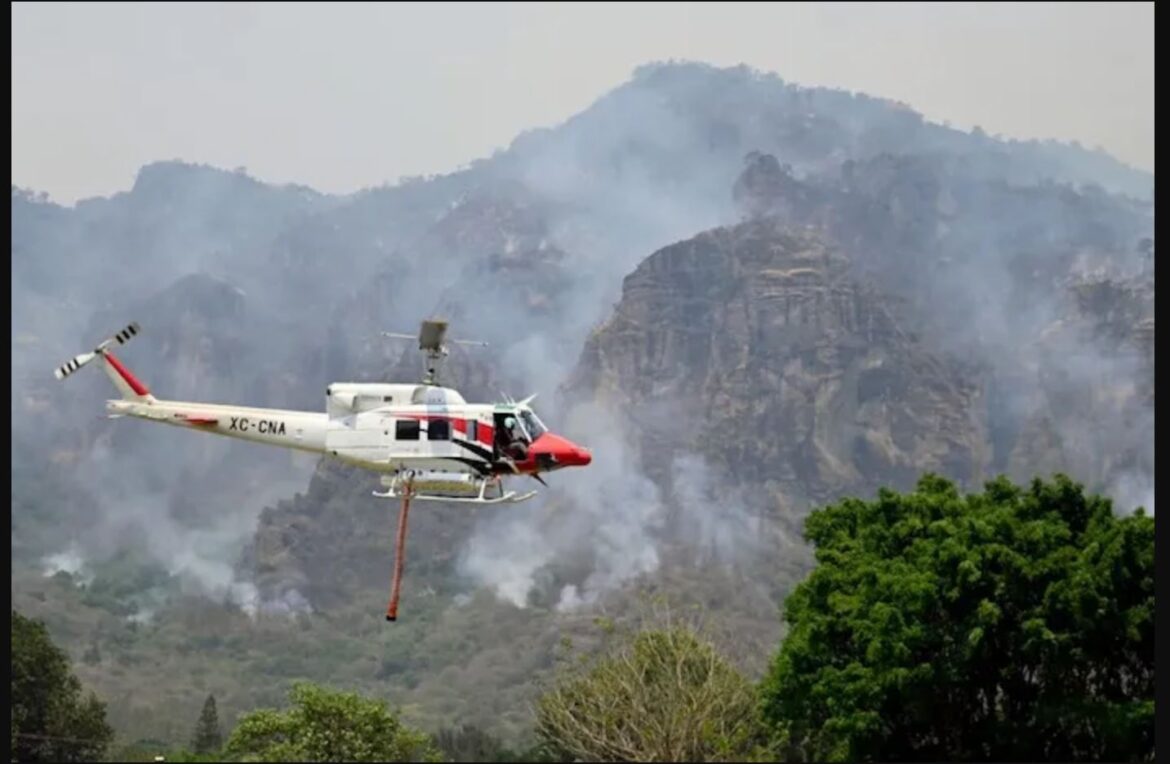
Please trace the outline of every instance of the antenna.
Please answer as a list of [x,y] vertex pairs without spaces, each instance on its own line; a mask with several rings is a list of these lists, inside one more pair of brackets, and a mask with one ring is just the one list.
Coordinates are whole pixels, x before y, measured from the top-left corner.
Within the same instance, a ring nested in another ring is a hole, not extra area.
[[[437,319],[424,319],[421,324],[417,338],[419,345],[419,350],[424,352],[426,360],[426,372],[421,384],[434,386],[438,386],[438,372],[444,359],[448,354],[448,349],[444,342],[448,325],[447,320]],[[485,347],[489,344],[483,341],[461,340],[450,340],[456,344]],[[397,339],[416,339],[414,335],[386,332],[381,332],[382,336]]]

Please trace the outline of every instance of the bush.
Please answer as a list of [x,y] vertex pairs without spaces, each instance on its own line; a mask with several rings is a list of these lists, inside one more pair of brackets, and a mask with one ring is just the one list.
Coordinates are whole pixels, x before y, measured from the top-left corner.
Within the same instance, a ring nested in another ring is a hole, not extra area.
[[537,703],[537,734],[547,750],[562,758],[598,761],[703,761],[740,760],[756,751],[761,739],[756,696],[749,682],[717,653],[714,647],[686,626],[642,631],[615,653],[587,666],[568,670]]

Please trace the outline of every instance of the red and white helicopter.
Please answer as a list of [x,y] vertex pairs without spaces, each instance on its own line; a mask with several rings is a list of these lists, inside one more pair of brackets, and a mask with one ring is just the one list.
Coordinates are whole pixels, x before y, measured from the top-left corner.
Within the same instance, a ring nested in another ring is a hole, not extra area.
[[[124,344],[141,332],[134,322],[87,353],[77,356],[56,370],[56,378],[63,379],[96,359],[123,396],[106,404],[110,417],[128,416],[250,441],[322,454],[381,473],[385,491],[374,496],[488,504],[523,501],[536,495],[536,491],[521,494],[503,489],[503,477],[529,475],[544,484],[539,474],[561,468],[588,465],[592,459],[590,451],[550,432],[530,407],[532,398],[495,404],[468,404],[456,390],[438,385],[437,371],[448,350],[444,344],[447,322],[440,320],[425,320],[417,338],[427,361],[427,372],[420,384],[335,383],[327,387],[325,413],[176,401],[158,399],[111,353],[112,346]],[[387,336],[416,339],[409,335],[383,333]]]

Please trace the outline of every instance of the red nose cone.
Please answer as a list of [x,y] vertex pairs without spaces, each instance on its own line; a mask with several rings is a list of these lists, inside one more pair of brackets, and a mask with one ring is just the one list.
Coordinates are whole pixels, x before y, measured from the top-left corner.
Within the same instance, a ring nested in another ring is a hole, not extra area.
[[585,466],[591,464],[592,458],[590,451],[577,445],[562,437],[549,433],[545,433],[536,439],[532,445],[531,452],[535,468],[539,471],[544,471],[573,466]]

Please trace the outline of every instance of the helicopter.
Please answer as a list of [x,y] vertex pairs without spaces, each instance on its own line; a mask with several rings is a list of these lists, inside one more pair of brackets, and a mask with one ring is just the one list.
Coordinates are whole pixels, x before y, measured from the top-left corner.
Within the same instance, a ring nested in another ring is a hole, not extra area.
[[[111,351],[139,335],[142,328],[133,322],[89,351],[75,357],[54,371],[60,381],[92,362],[98,362],[122,396],[105,403],[109,418],[131,417],[259,443],[315,453],[382,474],[383,492],[373,491],[377,497],[485,504],[516,503],[532,498],[538,491],[505,490],[503,480],[510,476],[529,476],[547,486],[540,474],[564,468],[590,465],[591,451],[549,431],[531,407],[534,395],[519,401],[508,399],[499,403],[468,403],[457,390],[439,385],[439,367],[449,353],[445,341],[448,323],[441,319],[422,320],[417,340],[426,360],[426,372],[420,383],[333,383],[326,388],[324,413],[158,399]],[[382,332],[383,337],[417,339],[412,335]],[[457,339],[456,343],[486,345]]]

